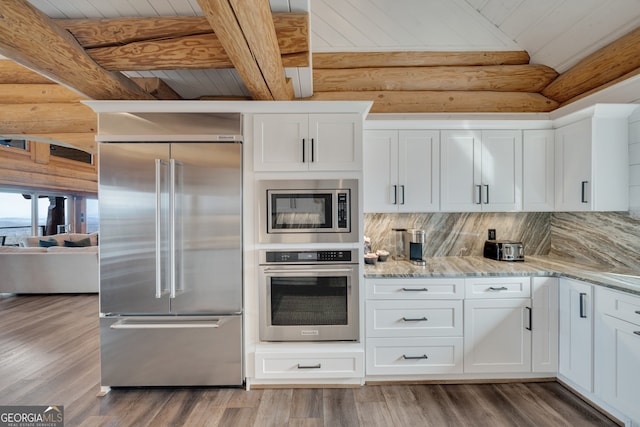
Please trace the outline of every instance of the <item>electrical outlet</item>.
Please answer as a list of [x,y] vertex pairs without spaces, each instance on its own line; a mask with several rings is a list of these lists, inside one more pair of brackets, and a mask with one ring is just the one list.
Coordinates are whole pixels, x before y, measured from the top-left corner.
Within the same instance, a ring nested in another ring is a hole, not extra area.
[[496,240],[496,230],[494,229],[488,229],[488,240]]

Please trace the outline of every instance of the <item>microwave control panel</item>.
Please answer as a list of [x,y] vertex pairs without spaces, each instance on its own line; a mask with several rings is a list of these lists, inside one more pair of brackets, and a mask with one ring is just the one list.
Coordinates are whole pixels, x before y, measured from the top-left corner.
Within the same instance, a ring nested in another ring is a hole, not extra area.
[[338,219],[337,217],[338,225],[337,223],[338,228],[344,229],[348,228],[348,198],[347,193],[338,193],[337,198],[337,205]]

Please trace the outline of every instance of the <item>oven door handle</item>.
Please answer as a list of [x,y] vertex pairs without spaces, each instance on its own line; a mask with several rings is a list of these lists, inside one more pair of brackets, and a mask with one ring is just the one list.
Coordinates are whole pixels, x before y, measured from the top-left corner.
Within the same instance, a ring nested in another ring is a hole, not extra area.
[[271,268],[268,267],[263,270],[266,273],[284,274],[297,273],[351,273],[355,270],[352,268],[320,269],[309,268],[299,269],[293,269]]

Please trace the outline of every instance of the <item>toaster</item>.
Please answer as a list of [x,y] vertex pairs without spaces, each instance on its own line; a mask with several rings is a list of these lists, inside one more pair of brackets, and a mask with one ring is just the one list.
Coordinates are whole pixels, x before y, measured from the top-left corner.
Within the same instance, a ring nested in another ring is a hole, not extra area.
[[524,261],[524,248],[522,242],[503,240],[486,240],[484,247],[484,257],[496,260],[505,261]]

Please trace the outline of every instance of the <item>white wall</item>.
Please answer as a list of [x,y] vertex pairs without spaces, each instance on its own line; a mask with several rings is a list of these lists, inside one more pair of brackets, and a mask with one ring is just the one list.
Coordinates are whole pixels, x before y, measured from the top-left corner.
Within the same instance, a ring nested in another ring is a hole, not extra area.
[[630,181],[630,211],[633,216],[640,218],[640,107],[631,116],[629,119],[630,126],[629,131],[629,151],[630,173],[629,177]]

